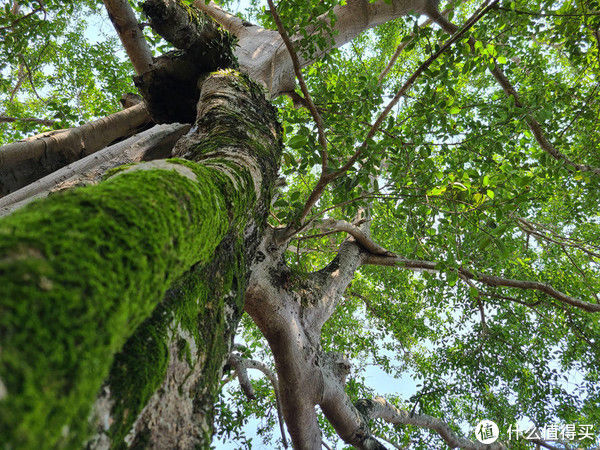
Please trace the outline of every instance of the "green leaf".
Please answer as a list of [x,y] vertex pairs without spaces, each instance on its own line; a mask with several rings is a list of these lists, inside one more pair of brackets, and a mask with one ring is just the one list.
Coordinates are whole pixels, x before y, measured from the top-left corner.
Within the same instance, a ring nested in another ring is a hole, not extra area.
[[293,149],[300,149],[306,146],[308,142],[307,137],[302,135],[295,135],[288,140],[288,146]]

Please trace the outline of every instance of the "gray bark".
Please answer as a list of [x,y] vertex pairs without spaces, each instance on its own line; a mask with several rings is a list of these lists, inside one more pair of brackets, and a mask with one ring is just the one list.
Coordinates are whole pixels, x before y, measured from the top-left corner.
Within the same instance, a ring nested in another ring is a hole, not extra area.
[[114,142],[132,135],[151,122],[145,104],[139,104],[111,115],[86,124],[79,127],[48,132],[0,147],[0,196],[13,192],[71,163],[100,150]]
[[12,193],[0,198],[0,217],[7,215],[35,199],[45,197],[51,192],[76,186],[98,182],[101,176],[109,170],[121,165],[170,156],[173,145],[183,134],[189,130],[189,125],[172,124],[174,125],[159,125],[106,148],[62,168],[51,174]]
[[[208,14],[239,39],[239,45],[236,49],[235,54],[243,71],[265,86],[272,98],[290,91],[295,89],[295,77],[291,58],[278,32],[250,24],[222,10],[213,2],[207,4],[202,0],[197,0],[194,5]],[[350,41],[363,31],[412,12],[424,12],[429,6],[432,0],[394,0],[390,3],[380,0],[373,3],[366,0],[352,0],[341,6],[336,6],[333,11],[337,18],[334,28],[334,47],[337,48]],[[300,56],[301,67],[309,66],[315,59]],[[328,52],[331,48],[326,48],[314,57],[318,57]],[[320,17],[315,20],[329,21],[326,17]],[[292,37],[292,42],[300,38]]]

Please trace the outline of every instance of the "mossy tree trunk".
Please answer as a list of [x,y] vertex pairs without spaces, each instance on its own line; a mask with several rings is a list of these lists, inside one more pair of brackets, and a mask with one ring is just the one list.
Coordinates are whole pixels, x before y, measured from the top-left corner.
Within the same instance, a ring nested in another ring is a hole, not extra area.
[[[116,172],[100,184],[59,193],[29,205],[0,221],[0,435],[1,444],[13,448],[79,447],[91,431],[88,417],[94,408],[99,432],[91,445],[117,447],[127,444],[174,448],[161,440],[161,425],[147,404],[162,405],[163,424],[172,419],[172,428],[189,437],[184,446],[208,446],[212,425],[209,412],[219,388],[220,371],[241,311],[248,266],[265,224],[281,148],[280,130],[273,107],[264,98],[260,89],[233,69],[212,74],[203,82],[195,131],[176,145],[176,159],[139,164]],[[192,423],[201,424],[192,436],[185,432]],[[168,417],[179,409],[179,417]]]

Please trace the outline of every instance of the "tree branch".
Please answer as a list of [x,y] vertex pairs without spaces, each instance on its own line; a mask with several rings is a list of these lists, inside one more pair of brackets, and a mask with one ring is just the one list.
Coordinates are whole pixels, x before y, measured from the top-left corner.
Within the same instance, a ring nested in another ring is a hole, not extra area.
[[36,89],[35,83],[34,83],[32,75],[32,72],[27,62],[22,54],[19,54],[18,57],[20,61],[20,64],[25,67],[25,72],[27,76],[32,89],[36,97],[40,100],[42,100],[42,99]]
[[538,230],[534,224],[522,218],[517,217],[517,223],[520,229],[524,231],[525,233],[530,234],[537,238],[553,243],[560,246],[566,246],[577,249],[595,258],[600,258],[600,254],[587,248],[583,247],[583,242],[579,242],[570,238],[558,235],[557,233],[551,232],[555,237],[552,237],[543,232]]
[[408,91],[421,74],[436,60],[458,40],[488,12],[499,0],[486,0],[480,7],[465,23],[460,29],[457,28],[452,36],[433,54],[425,61],[424,61],[404,84],[376,120],[371,128],[362,144],[351,157],[339,170],[335,172],[332,178],[340,176],[346,172],[359,158],[367,147],[369,139],[373,138],[384,120],[398,102]]
[[313,101],[302,74],[300,63],[297,54],[291,41],[285,29],[275,6],[272,0],[267,0],[273,18],[277,26],[280,35],[291,57],[294,71],[304,97],[305,103],[315,121],[318,132],[318,138],[321,148],[321,157],[322,173],[326,173],[328,162],[327,143],[323,120]]
[[395,443],[388,438],[380,434],[376,434],[376,437],[388,443],[398,450],[405,450],[405,447],[403,447]]
[[[207,4],[202,0],[197,0],[195,5],[207,13],[239,38],[240,46],[236,51],[236,55],[243,71],[266,86],[272,97],[274,97],[293,90],[296,84],[291,60],[287,49],[282,47],[280,37],[277,32],[252,25],[223,11],[213,2]],[[424,0],[398,0],[369,2],[365,0],[355,0],[333,7],[333,13],[337,18],[333,28],[333,47],[337,48],[352,40],[363,31],[407,14],[411,11],[422,12]],[[299,57],[300,67],[306,66],[332,48],[324,48],[310,59]],[[314,23],[329,22],[329,12],[314,19]],[[302,37],[298,35],[291,38],[292,42]],[[308,33],[314,31],[309,28]]]
[[149,46],[144,37],[142,30],[133,10],[127,0],[103,0],[110,19],[132,63],[137,74],[140,75],[146,72],[151,68],[153,61],[152,53]]
[[367,147],[369,142],[377,132],[383,122],[392,109],[406,93],[421,74],[438,58],[456,42],[457,40],[486,14],[498,0],[488,0],[466,21],[465,25],[440,47],[440,49],[423,62],[404,84],[379,116],[369,131],[364,141],[355,152],[342,167],[335,171],[321,176],[310,195],[300,215],[300,223],[304,220],[321,196],[325,188],[330,182],[346,173],[357,161],[363,153]]
[[[395,52],[390,59],[390,60],[384,69],[380,74],[378,78],[379,85],[385,77],[394,66],[399,56],[407,45],[413,41],[415,34],[411,32],[409,39],[399,44]],[[434,22],[432,18],[428,18],[420,27],[423,28],[430,25]],[[449,6],[440,13],[445,16],[453,9]]]
[[[0,31],[4,31],[9,30],[15,27],[18,23],[40,11],[44,11],[44,15],[46,15],[46,11],[43,6],[34,9],[29,13],[22,16],[12,21],[10,25],[2,27],[0,27]],[[13,14],[17,14],[15,13],[13,12]]]
[[[525,111],[524,106],[515,87],[510,82],[497,63],[494,63],[494,68],[490,70],[492,74],[507,96],[513,98],[516,106],[522,109],[526,124],[534,136],[536,141],[544,151],[557,160],[562,161],[573,169],[583,172],[588,172],[600,175],[600,168],[576,163],[558,150],[554,146],[549,140],[544,132],[542,127],[532,115]],[[443,29],[450,34],[455,33],[457,29],[456,25],[449,21],[437,11],[428,11],[427,14]],[[475,42],[474,38],[470,37],[468,43],[474,49]]]
[[333,230],[347,233],[355,239],[359,246],[371,254],[374,255],[389,257],[396,257],[394,253],[387,250],[376,243],[364,232],[358,227],[344,220],[326,219],[316,227],[325,230]]
[[506,450],[505,446],[499,443],[487,444],[478,443],[458,436],[447,423],[437,418],[422,414],[416,414],[409,411],[401,410],[397,408],[381,397],[376,397],[372,400],[360,400],[357,404],[357,408],[371,419],[382,419],[387,422],[392,424],[411,425],[432,430],[439,434],[442,439],[448,444],[450,448],[459,448],[469,450]]
[[251,399],[255,399],[255,395],[249,378],[247,374],[247,369],[251,368],[261,371],[269,380],[273,386],[276,402],[276,406],[281,435],[284,448],[288,447],[285,431],[279,391],[279,384],[275,373],[267,366],[263,363],[259,361],[243,358],[237,354],[233,353],[229,356],[228,363],[234,367],[243,391]]
[[169,157],[172,147],[179,138],[190,129],[189,125],[172,124],[168,125],[159,125],[97,152],[64,167],[12,193],[0,198],[0,217],[7,215],[35,199],[46,196],[51,192],[80,184],[97,181],[107,170],[125,164],[158,158],[160,159]]
[[[500,287],[508,287],[526,290],[534,290],[545,294],[557,300],[562,303],[568,304],[587,312],[600,312],[600,304],[596,304],[583,301],[570,296],[545,283],[533,281],[506,278],[480,273],[476,273],[464,268],[457,268],[458,276],[460,276],[483,283],[489,286]],[[372,256],[368,255],[364,260],[364,264],[368,264],[390,266],[397,266],[412,270],[420,270],[432,272],[440,272],[439,263],[430,261],[416,260],[412,260],[399,257]]]
[[575,17],[596,16],[600,15],[600,11],[594,11],[587,13],[546,13],[531,11],[516,9],[514,9],[498,6],[497,5],[496,9],[504,11],[518,14],[529,15],[539,17]]
[[0,123],[24,122],[31,122],[42,125],[49,126],[53,125],[56,121],[48,119],[43,119],[27,117],[20,118],[16,117],[0,116]]
[[31,183],[47,175],[68,164],[78,160],[103,148],[115,141],[129,136],[151,121],[144,103],[132,107],[75,128],[52,131],[0,147],[0,195],[5,195]]

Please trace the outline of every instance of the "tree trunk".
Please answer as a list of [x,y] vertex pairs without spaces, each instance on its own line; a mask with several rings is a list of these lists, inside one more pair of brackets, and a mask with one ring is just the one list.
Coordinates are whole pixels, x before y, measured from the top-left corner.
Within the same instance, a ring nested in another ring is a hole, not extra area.
[[[150,162],[123,169],[100,184],[60,193],[30,204],[0,221],[0,337],[0,385],[4,387],[0,404],[0,441],[16,448],[78,446],[91,432],[86,419],[103,383],[109,377],[95,408],[100,430],[92,446],[120,446],[124,441],[156,448],[170,448],[193,422],[200,423],[199,431],[185,442],[203,447],[208,444],[212,430],[211,408],[219,387],[220,371],[241,311],[248,266],[265,224],[281,148],[281,139],[275,111],[252,82],[232,70],[211,75],[203,82],[198,118],[192,133],[180,141],[174,151],[185,158]],[[169,442],[165,442],[160,414],[179,414]],[[163,410],[151,410],[159,403]]]

